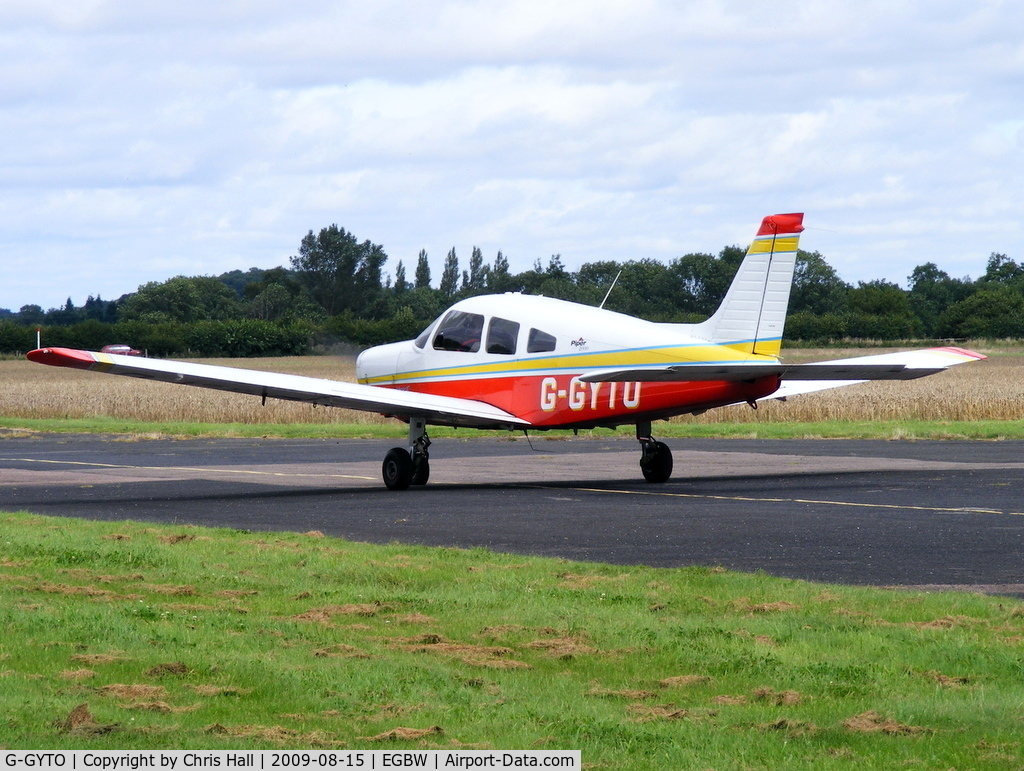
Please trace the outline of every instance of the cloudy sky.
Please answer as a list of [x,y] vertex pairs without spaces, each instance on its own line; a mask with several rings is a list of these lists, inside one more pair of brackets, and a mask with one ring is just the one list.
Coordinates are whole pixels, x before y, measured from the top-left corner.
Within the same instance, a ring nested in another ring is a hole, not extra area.
[[437,283],[444,255],[454,245],[465,266],[474,245],[490,260],[500,248],[518,272],[557,252],[570,270],[588,261],[675,257],[749,242],[763,214],[806,211],[803,248],[821,252],[847,282],[885,278],[902,284],[915,266],[932,261],[952,275],[978,277],[994,250],[1024,261],[1024,8],[1012,0],[775,0],[657,0],[331,1],[0,0],[0,307],[81,305],[90,294],[112,300],[148,281],[288,264],[304,234],[334,223],[385,248],[390,272],[401,259],[411,274],[419,249],[428,250]]

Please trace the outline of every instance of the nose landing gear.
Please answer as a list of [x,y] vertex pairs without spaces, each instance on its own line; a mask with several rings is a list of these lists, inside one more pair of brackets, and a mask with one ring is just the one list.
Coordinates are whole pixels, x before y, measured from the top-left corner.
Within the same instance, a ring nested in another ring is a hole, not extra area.
[[382,466],[382,479],[389,490],[405,490],[411,485],[426,485],[430,474],[428,449],[430,441],[426,431],[426,422],[421,418],[411,418],[409,422],[409,449],[401,447],[392,448],[385,456]]

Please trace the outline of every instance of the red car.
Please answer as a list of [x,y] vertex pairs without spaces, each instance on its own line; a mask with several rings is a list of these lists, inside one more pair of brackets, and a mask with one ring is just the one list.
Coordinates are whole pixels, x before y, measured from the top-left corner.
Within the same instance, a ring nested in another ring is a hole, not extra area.
[[132,348],[131,346],[122,344],[115,344],[113,345],[107,345],[102,347],[101,351],[107,353],[134,356],[141,356],[141,351]]

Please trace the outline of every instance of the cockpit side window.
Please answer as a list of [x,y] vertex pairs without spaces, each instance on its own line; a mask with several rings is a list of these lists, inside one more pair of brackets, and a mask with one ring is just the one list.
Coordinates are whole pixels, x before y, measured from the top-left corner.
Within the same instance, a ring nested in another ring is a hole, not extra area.
[[527,348],[528,353],[533,353],[554,351],[556,346],[556,337],[535,328],[530,330]]
[[479,350],[483,333],[483,315],[454,310],[449,312],[438,326],[434,334],[433,348],[437,350],[468,352],[475,352]]
[[493,316],[488,325],[486,352],[490,354],[512,355],[516,353],[518,336],[520,327],[519,323]]

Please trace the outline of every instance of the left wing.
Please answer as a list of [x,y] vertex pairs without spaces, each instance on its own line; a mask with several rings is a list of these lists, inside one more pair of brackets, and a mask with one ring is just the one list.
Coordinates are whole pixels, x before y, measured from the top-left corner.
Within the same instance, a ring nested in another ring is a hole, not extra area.
[[636,382],[741,381],[776,375],[782,379],[782,387],[769,398],[840,387],[870,380],[909,380],[937,373],[957,364],[987,358],[980,354],[960,348],[946,347],[850,358],[805,364],[787,365],[781,362],[741,362],[681,364],[662,367],[642,367],[594,370],[581,375],[579,379],[584,382]]
[[29,352],[27,356],[31,361],[48,365],[95,371],[138,378],[254,395],[264,399],[273,398],[380,413],[398,418],[421,417],[434,424],[484,428],[524,428],[530,423],[482,401],[425,394],[346,382],[245,369],[60,348],[45,348]]

